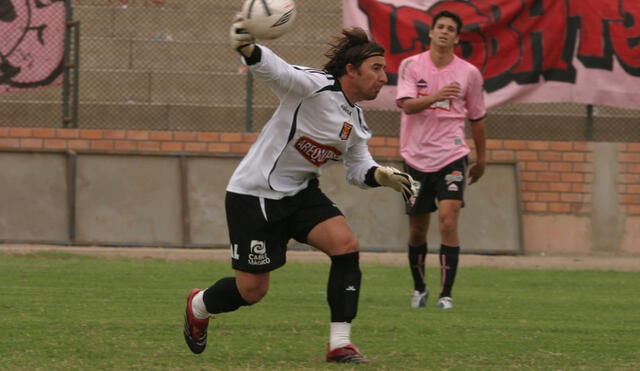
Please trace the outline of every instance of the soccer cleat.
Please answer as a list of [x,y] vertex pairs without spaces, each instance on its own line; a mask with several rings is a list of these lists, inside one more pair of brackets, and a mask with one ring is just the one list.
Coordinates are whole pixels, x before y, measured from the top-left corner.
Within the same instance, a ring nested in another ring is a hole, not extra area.
[[356,346],[352,344],[345,345],[347,346],[337,348],[333,350],[327,352],[326,360],[327,362],[344,363],[369,363],[370,361],[365,358]]
[[203,319],[199,319],[194,316],[192,308],[192,301],[194,296],[202,290],[199,289],[192,289],[189,293],[187,299],[187,304],[184,319],[184,337],[187,344],[191,351],[195,354],[200,354],[205,350],[207,339],[207,331],[209,322],[209,318]]
[[436,306],[442,309],[453,309],[452,297],[441,297],[438,301]]
[[411,307],[414,308],[425,307],[427,298],[428,298],[429,292],[427,288],[425,288],[425,291],[421,292],[416,290],[415,289],[411,298]]

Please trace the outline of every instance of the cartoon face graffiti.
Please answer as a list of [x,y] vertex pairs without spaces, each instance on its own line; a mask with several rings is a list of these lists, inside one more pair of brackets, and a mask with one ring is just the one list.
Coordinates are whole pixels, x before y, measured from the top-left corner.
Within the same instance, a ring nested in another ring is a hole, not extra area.
[[62,74],[64,51],[65,29],[65,9],[64,0],[0,0],[0,66],[0,92],[34,88],[60,83]]

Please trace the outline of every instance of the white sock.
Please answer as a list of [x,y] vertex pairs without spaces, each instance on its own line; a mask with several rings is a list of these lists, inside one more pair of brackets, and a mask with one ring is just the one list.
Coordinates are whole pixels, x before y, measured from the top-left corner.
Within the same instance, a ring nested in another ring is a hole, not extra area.
[[203,295],[205,290],[202,290],[193,297],[192,302],[192,310],[195,317],[199,319],[205,319],[209,317],[210,313],[206,309],[203,299]]
[[351,323],[343,322],[331,322],[330,327],[330,338],[329,347],[331,351],[337,348],[347,346],[345,345],[351,344],[350,337],[351,327]]

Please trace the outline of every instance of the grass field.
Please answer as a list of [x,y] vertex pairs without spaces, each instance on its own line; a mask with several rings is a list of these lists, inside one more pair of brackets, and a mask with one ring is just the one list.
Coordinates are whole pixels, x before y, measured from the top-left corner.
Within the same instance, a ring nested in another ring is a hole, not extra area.
[[[436,310],[432,297],[425,309],[409,309],[410,278],[407,267],[363,265],[363,284],[358,318],[354,322],[352,339],[374,363],[360,366],[328,365],[324,361],[329,315],[324,293],[329,265],[320,263],[290,263],[272,274],[271,291],[258,305],[220,316],[211,322],[208,349],[198,357],[190,353],[182,337],[182,319],[186,294],[191,287],[203,287],[232,272],[227,263],[208,262],[172,262],[157,260],[109,260],[58,253],[40,253],[26,256],[0,255],[0,370],[153,370],[266,369],[289,370],[327,369],[416,370],[640,370],[640,276],[637,272],[510,270],[467,268],[459,272],[454,293],[456,309],[449,311]],[[428,279],[437,287],[436,271],[431,268]]]

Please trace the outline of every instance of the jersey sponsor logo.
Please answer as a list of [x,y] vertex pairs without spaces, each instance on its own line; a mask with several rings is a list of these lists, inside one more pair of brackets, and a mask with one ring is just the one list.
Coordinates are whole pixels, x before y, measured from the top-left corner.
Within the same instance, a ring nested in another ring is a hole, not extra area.
[[321,144],[305,136],[301,136],[297,141],[294,146],[299,153],[315,166],[320,167],[330,160],[339,160],[341,153],[339,150],[331,146]]
[[270,259],[266,253],[266,242],[257,240],[252,240],[250,243],[250,249],[248,259],[248,265],[264,265],[270,263]]
[[461,182],[464,178],[463,173],[459,171],[452,171],[451,173],[446,175],[445,178],[446,183],[449,184],[455,182]]
[[347,122],[344,122],[340,132],[339,137],[342,140],[348,140],[349,137],[351,133],[353,126]]
[[438,109],[448,111],[452,110],[451,109],[451,99],[445,99],[443,100],[437,101],[430,106],[429,109]]
[[[432,104],[426,109],[430,110],[434,110],[438,109],[441,110],[450,111],[451,109],[451,99],[446,99],[438,101],[437,101]],[[418,93],[418,97],[426,96],[430,95],[428,94]]]

